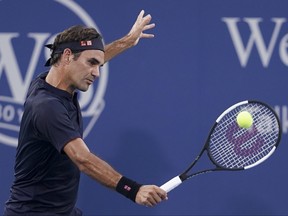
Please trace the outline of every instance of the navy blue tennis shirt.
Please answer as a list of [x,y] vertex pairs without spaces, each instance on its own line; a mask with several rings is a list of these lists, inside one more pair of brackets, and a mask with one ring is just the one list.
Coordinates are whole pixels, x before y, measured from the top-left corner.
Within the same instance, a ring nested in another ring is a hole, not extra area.
[[41,74],[31,83],[24,106],[24,111],[21,123],[15,166],[15,179],[11,188],[11,195],[9,199],[6,203],[5,215],[23,215],[27,214],[32,215],[81,215],[81,213],[75,206],[77,195],[80,176],[80,172],[76,165],[73,163],[63,151],[64,146],[70,141],[76,138],[82,138],[83,132],[82,117],[77,98],[77,92],[72,95],[65,91],[56,88],[45,82],[47,72]]

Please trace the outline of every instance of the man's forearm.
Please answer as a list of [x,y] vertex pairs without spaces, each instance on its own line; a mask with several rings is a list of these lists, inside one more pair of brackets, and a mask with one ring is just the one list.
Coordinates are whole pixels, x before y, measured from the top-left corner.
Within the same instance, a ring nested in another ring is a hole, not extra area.
[[122,176],[122,175],[112,168],[108,163],[91,153],[89,153],[89,154],[84,161],[83,159],[82,162],[79,167],[82,172],[88,175],[95,180],[109,188],[115,189],[118,183]]
[[122,38],[115,41],[105,46],[105,62],[107,62],[109,61],[116,56],[121,53],[128,49],[134,45],[132,40],[130,39],[129,35],[127,35]]
[[124,196],[130,199],[135,202],[137,194],[141,186],[141,185],[134,181],[128,178],[123,176],[116,171],[107,163],[98,157],[91,153],[88,153],[86,160],[82,160],[82,162],[80,166],[79,167],[81,171],[88,175],[95,180],[99,182],[105,186],[111,188],[115,190]]

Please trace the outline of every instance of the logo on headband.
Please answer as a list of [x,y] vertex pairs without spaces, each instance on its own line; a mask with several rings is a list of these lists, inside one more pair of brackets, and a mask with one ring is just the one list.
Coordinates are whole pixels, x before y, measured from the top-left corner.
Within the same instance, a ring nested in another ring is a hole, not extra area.
[[90,40],[88,41],[81,41],[80,44],[82,46],[92,46],[92,41]]
[[[9,19],[9,23],[1,22],[0,25],[0,85],[0,145],[3,144],[16,147],[18,142],[18,135],[20,127],[20,123],[23,113],[23,106],[30,83],[39,74],[47,69],[42,66],[50,56],[50,49],[45,49],[44,45],[53,43],[54,39],[58,33],[60,26],[62,31],[67,28],[67,23],[61,23],[57,18],[41,16],[41,20],[35,20],[37,14],[27,13],[21,19],[22,26],[18,29],[19,23],[19,17],[13,16],[19,8],[27,11],[31,11],[31,6],[27,5],[24,1],[19,1],[16,9],[10,1],[1,1],[0,13],[5,15]],[[89,134],[101,113],[104,108],[104,96],[108,79],[108,64],[106,63],[102,68],[101,76],[97,83],[90,86],[87,92],[80,92],[79,97],[79,101],[82,111],[84,131],[84,138]],[[73,23],[79,23],[79,19],[84,25],[94,27],[100,32],[93,20],[85,10],[74,1],[58,0],[46,2],[36,1],[33,5],[33,11],[40,11],[44,9],[51,11],[61,11],[69,16]],[[99,44],[91,40],[87,40],[77,44],[78,47],[84,46],[88,49]],[[56,32],[54,23],[58,23]],[[43,22],[47,23],[43,29]],[[36,24],[29,25],[33,22]]]

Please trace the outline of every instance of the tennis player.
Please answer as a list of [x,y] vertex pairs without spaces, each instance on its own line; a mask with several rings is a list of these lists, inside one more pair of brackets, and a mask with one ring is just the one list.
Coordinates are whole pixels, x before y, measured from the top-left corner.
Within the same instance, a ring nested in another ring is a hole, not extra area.
[[51,57],[45,65],[51,66],[49,71],[41,74],[31,83],[25,104],[20,130],[15,165],[15,178],[11,188],[11,195],[6,203],[4,212],[4,216],[26,215],[33,216],[50,215],[66,215],[75,216],[82,215],[82,211],[75,207],[81,171],[103,185],[115,190],[126,197],[139,204],[151,207],[167,198],[167,193],[156,185],[142,185],[122,175],[114,169],[106,162],[91,153],[83,140],[83,132],[82,117],[77,98],[77,90],[86,91],[89,87],[99,76],[99,68],[106,62],[127,49],[136,45],[141,38],[152,38],[153,34],[145,33],[144,31],[154,28],[150,14],[144,16],[144,11],[140,11],[136,21],[128,34],[122,38],[104,46],[101,36],[95,29],[81,26],[73,26],[58,34],[53,44],[45,45],[51,49]]

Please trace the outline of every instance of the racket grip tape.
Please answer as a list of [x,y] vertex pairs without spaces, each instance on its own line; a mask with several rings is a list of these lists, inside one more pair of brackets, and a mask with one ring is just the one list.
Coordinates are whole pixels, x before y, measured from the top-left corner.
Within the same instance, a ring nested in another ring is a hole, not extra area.
[[182,183],[182,181],[179,176],[177,176],[173,178],[161,186],[159,187],[164,190],[168,193],[169,192],[178,186]]

